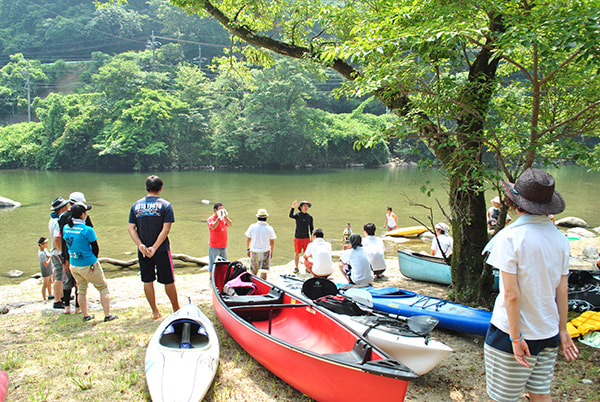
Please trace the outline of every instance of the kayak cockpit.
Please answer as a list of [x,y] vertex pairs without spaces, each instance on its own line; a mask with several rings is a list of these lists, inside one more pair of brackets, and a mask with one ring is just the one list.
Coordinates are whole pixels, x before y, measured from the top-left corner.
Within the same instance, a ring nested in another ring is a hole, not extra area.
[[208,347],[209,341],[209,337],[204,327],[198,322],[188,319],[180,319],[174,321],[166,327],[160,337],[159,344],[167,348],[180,349],[203,348]]

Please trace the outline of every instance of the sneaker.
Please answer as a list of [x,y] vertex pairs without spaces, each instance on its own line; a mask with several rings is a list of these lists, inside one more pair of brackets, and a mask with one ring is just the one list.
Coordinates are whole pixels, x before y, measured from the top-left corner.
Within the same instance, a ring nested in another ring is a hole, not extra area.
[[105,322],[111,321],[116,319],[119,317],[116,315],[112,315],[108,316],[105,316],[104,321]]
[[60,302],[54,302],[53,304],[53,308],[56,309],[64,309],[65,305],[62,301],[58,301]]
[[294,274],[299,273],[299,271],[298,267],[295,267],[293,272]]
[[86,322],[93,320],[95,318],[94,315],[88,315],[90,316],[83,317],[83,321]]

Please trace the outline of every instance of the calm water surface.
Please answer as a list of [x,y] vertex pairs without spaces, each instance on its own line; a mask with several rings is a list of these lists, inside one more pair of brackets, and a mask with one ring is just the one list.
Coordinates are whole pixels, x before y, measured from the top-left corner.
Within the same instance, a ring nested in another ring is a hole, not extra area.
[[[435,197],[447,208],[446,181],[437,171],[422,172],[415,169],[381,168],[352,170],[346,169],[289,171],[168,172],[160,174],[166,184],[161,195],[173,204],[176,222],[171,229],[171,251],[200,257],[208,255],[208,231],[206,220],[212,213],[212,203],[223,202],[234,223],[229,232],[229,259],[234,260],[245,256],[246,241],[244,232],[255,219],[257,208],[266,208],[270,215],[268,221],[274,228],[278,237],[275,243],[274,264],[283,264],[293,259],[293,243],[294,221],[287,216],[293,200],[309,200],[313,204],[309,212],[313,215],[316,227],[322,227],[328,240],[333,242],[334,249],[341,249],[340,238],[346,223],[350,222],[354,231],[362,234],[362,225],[370,221],[376,224],[379,234],[385,233],[382,228],[386,207],[392,206],[400,221],[400,226],[412,226],[417,224],[411,217],[427,222],[428,211],[412,203],[434,206],[435,220],[444,220],[436,206]],[[16,268],[26,274],[18,280],[0,276],[0,284],[21,282],[25,277],[39,271],[37,259],[37,238],[48,235],[47,226],[51,201],[59,195],[67,198],[72,191],[82,191],[93,208],[90,213],[98,236],[101,256],[125,260],[134,258],[136,249],[127,232],[128,213],[132,203],[145,195],[144,181],[147,174],[81,173],[9,170],[0,172],[0,195],[23,203],[21,208],[0,212],[0,275]],[[583,218],[593,227],[600,225],[596,199],[600,194],[600,173],[588,173],[584,168],[563,167],[551,172],[557,180],[557,189],[566,198],[567,210],[559,216],[577,216]],[[107,276],[137,273],[137,268],[122,269],[105,264]],[[408,247],[426,250],[430,245],[414,240]],[[427,184],[434,189],[431,198],[421,193],[421,187]],[[390,256],[394,254],[396,245],[388,244]],[[209,200],[211,204],[203,204],[201,200]]]

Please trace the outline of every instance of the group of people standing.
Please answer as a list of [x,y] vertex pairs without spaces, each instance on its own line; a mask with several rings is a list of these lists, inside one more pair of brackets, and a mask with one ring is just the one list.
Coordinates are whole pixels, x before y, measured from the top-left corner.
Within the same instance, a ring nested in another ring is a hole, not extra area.
[[84,321],[91,321],[95,317],[89,314],[87,303],[87,287],[91,282],[100,293],[100,301],[104,311],[104,321],[111,321],[119,317],[110,313],[109,291],[102,268],[98,261],[99,249],[95,232],[88,212],[92,207],[86,204],[85,195],[80,192],[72,192],[68,201],[61,196],[52,201],[50,220],[48,224],[49,234],[49,240],[42,236],[38,241],[39,250],[38,257],[43,278],[42,295],[46,300],[46,291],[49,299],[54,299],[53,309],[63,309],[66,314],[71,313],[72,289],[75,289],[75,313],[82,313]]
[[[496,300],[484,348],[488,396],[497,401],[517,401],[523,390],[529,391],[530,400],[548,400],[557,351],[561,350],[567,360],[576,359],[578,351],[566,329],[567,317],[567,285],[569,246],[568,240],[554,225],[549,216],[563,211],[566,203],[554,188],[554,178],[546,172],[536,169],[527,169],[515,183],[502,182],[508,206],[516,211],[519,220],[497,233],[483,250],[490,253],[486,262],[501,271],[500,292]],[[75,191],[67,200],[60,196],[52,202],[52,213],[48,225],[50,238],[39,238],[39,260],[44,280],[42,291],[43,299],[55,297],[54,307],[70,312],[71,288],[77,286],[76,308],[83,314],[84,322],[95,318],[88,313],[86,296],[89,283],[93,284],[99,292],[106,322],[118,318],[110,313],[109,293],[103,271],[98,261],[99,248],[84,195]],[[145,294],[155,319],[161,317],[155,299],[154,280],[162,284],[175,312],[179,308],[168,237],[174,218],[173,206],[160,196],[163,185],[161,178],[153,175],[146,179],[147,195],[134,203],[130,210],[128,231],[138,250],[139,266]],[[364,287],[385,271],[384,247],[381,239],[374,236],[376,228],[372,222],[363,226],[365,238],[351,231],[349,223],[344,235],[348,244],[340,258],[339,267],[349,283]],[[313,217],[307,212],[312,203],[293,201],[288,216],[297,222],[294,235],[295,273],[299,272],[300,255],[304,252],[304,265],[311,274],[318,277],[327,277],[333,273],[332,248],[321,228],[314,228]],[[270,266],[276,235],[274,229],[267,223],[268,211],[259,208],[256,215],[257,221],[250,225],[245,233],[252,272],[265,278]],[[209,271],[219,256],[227,260],[227,229],[233,223],[222,203],[216,203],[207,222],[210,231],[209,248]],[[432,243],[432,254],[450,255],[452,245],[447,224],[436,224],[436,236]],[[396,229],[398,220],[389,207],[384,226],[389,230]]]
[[[307,201],[301,201],[293,200],[288,217],[295,220],[294,243],[294,273],[299,273],[300,257],[305,257],[303,262],[306,272],[316,277],[327,278],[334,272],[334,264],[332,258],[332,244],[324,240],[324,233],[322,228],[314,228],[314,219],[308,212],[312,204]],[[364,245],[363,238],[358,234],[352,233],[348,226],[348,244],[347,249],[340,258],[339,266],[342,273],[349,283],[359,286],[365,286],[371,283],[374,278],[381,278],[386,267],[383,241],[375,236],[376,226],[372,223],[366,223],[364,227]],[[247,240],[247,254],[250,259],[250,268],[253,273],[265,279],[270,268],[270,262],[273,256],[274,243],[276,236],[274,229],[267,223],[268,213],[265,209],[259,209],[256,215],[257,221],[249,226],[245,233]],[[209,272],[213,269],[217,256],[227,259],[227,228],[231,226],[232,222],[222,203],[215,203],[213,207],[213,213],[207,220],[209,231]]]

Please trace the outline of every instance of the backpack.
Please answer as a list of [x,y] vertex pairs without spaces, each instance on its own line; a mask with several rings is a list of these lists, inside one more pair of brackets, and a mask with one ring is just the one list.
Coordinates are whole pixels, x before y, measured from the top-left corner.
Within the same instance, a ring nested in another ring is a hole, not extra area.
[[257,289],[250,274],[242,263],[238,261],[229,264],[228,266],[222,293],[232,296],[235,295],[252,295],[256,293]]

